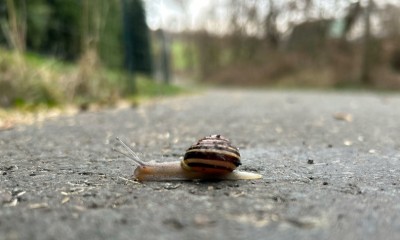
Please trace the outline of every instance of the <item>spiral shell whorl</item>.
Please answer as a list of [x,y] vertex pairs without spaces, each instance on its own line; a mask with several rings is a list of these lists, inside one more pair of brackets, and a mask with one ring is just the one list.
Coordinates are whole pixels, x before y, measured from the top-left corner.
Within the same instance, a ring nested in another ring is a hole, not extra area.
[[228,139],[220,135],[212,135],[203,138],[193,145],[188,148],[185,153],[184,158],[181,164],[184,169],[192,171],[197,171],[207,173],[227,173],[232,171],[241,164],[240,158],[240,154],[238,148],[232,145]]

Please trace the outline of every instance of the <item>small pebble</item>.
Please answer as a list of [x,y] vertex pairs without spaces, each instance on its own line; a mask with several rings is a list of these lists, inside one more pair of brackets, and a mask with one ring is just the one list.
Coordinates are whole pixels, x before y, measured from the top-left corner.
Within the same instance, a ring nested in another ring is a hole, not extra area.
[[169,190],[171,190],[179,188],[181,185],[182,184],[175,184],[167,183],[164,185],[164,189]]
[[194,224],[198,226],[199,227],[203,227],[210,226],[214,223],[216,222],[212,220],[206,215],[195,215],[194,219],[192,220],[194,220]]
[[8,203],[12,201],[13,199],[13,197],[11,193],[6,191],[1,191],[0,189],[0,204],[4,203]]
[[350,146],[354,143],[353,142],[349,140],[346,140],[342,143],[346,146]]

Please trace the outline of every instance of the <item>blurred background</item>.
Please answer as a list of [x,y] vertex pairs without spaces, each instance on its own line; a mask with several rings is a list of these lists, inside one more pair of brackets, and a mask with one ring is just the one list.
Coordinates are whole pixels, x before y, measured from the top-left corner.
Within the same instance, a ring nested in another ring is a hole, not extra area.
[[0,108],[14,108],[33,109],[39,106],[61,106],[70,103],[84,109],[93,103],[107,106],[123,99],[174,94],[184,91],[188,86],[203,85],[246,87],[396,90],[400,89],[400,2],[395,0],[174,0],[0,0]]

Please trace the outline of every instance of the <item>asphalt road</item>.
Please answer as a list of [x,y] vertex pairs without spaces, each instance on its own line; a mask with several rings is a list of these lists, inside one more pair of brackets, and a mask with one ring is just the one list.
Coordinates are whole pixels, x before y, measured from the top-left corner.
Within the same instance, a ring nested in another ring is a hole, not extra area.
[[[82,113],[75,116],[57,118],[33,125],[23,126],[0,132],[0,239],[305,239],[400,239],[400,95],[389,94],[282,91],[263,91],[213,90],[200,95],[171,98],[131,108]],[[192,182],[150,182],[140,183],[130,180],[134,167],[132,161],[111,150],[116,144],[115,137],[119,136],[131,144],[144,160],[170,161],[179,160],[187,147],[203,136],[217,133],[224,135],[241,149],[243,165],[239,168],[263,174],[263,179],[250,181]]]

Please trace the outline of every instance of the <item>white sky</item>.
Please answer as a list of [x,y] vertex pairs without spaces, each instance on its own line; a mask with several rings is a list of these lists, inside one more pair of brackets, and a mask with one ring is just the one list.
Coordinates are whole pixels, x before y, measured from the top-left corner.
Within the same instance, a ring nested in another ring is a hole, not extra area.
[[[206,29],[215,32],[226,32],[228,28],[227,9],[228,0],[144,0],[147,17],[147,22],[150,28],[154,30],[160,28],[173,31]],[[314,0],[315,8],[310,14],[315,17],[341,17],[349,3],[355,0]],[[300,13],[295,13],[282,13],[277,20],[280,30],[285,31],[289,22],[297,22],[302,20],[304,16]],[[399,5],[400,0],[375,0],[375,3],[379,6],[389,3]],[[259,10],[261,15],[265,15],[268,8],[266,1],[259,1],[260,5]],[[275,0],[274,3],[279,4],[287,1]],[[366,2],[369,0],[362,0],[362,4]],[[255,0],[246,0],[250,2]]]
[[218,2],[214,0],[186,0],[187,13],[186,14],[180,5],[176,4],[176,1],[170,0],[146,0],[145,5],[147,13],[147,23],[151,29],[164,28],[171,30],[179,31],[185,29],[185,28],[194,29],[196,28],[199,22],[201,22],[201,17],[207,10],[211,6],[212,2]]

